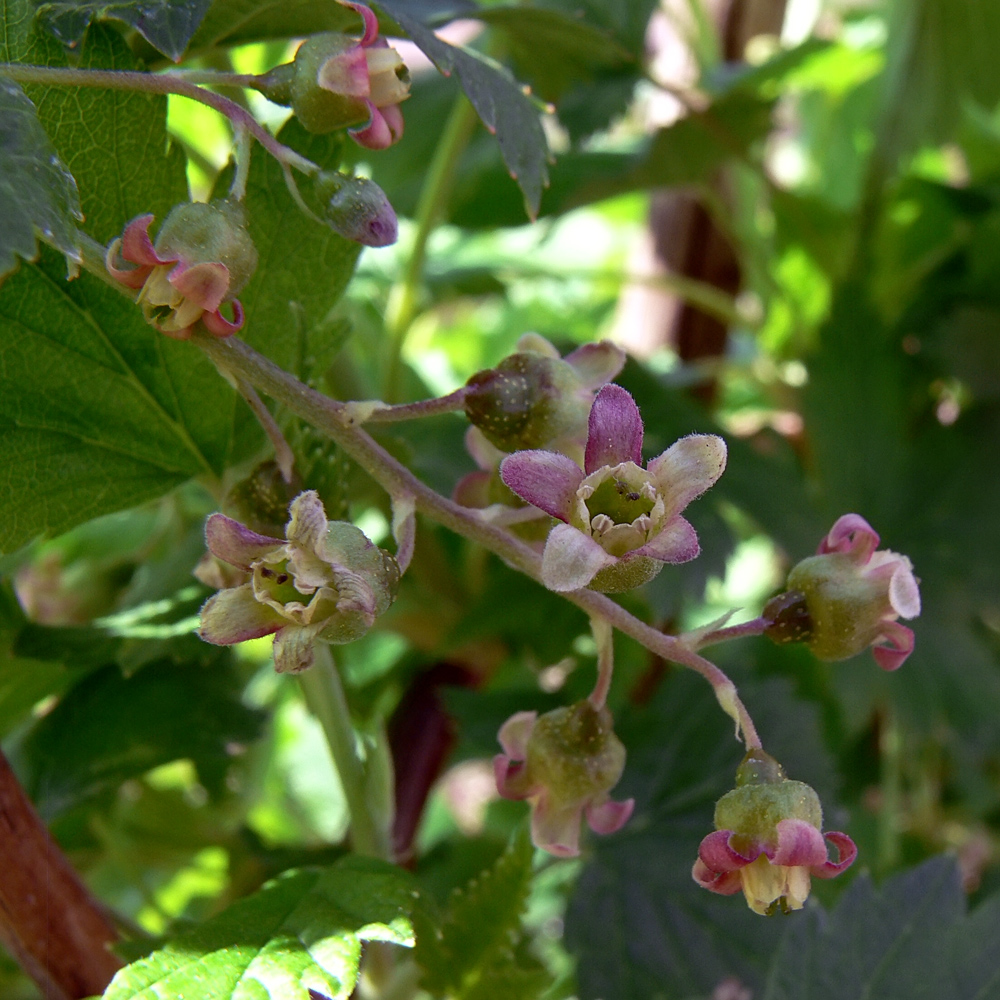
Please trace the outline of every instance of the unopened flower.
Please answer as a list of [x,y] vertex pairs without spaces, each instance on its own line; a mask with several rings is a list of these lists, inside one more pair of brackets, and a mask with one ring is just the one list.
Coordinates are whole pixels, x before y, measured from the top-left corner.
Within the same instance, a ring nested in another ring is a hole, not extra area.
[[[810,893],[811,877],[832,878],[853,864],[857,851],[851,837],[839,832],[822,833],[822,807],[814,790],[809,785],[787,779],[777,761],[759,749],[749,751],[737,771],[736,787],[717,802],[715,813],[716,831],[703,839],[691,875],[700,886],[727,896],[742,890],[752,911],[762,914],[800,909]],[[838,861],[829,860],[827,840],[838,850]]]
[[[363,147],[377,150],[387,148],[402,137],[403,119],[399,104],[409,96],[410,83],[407,69],[398,53],[380,36],[377,17],[365,4],[339,0],[363,17],[363,33],[359,39],[335,32],[313,35],[296,52],[289,94],[296,116],[308,131],[323,133],[353,125],[348,134]],[[284,72],[272,73],[274,97],[284,98]]]
[[[899,617],[910,619],[921,614],[920,590],[909,558],[888,550],[876,551],[880,538],[865,519],[854,513],[840,517],[818,547],[818,554],[799,562],[789,574],[786,592],[773,599],[764,610],[764,617],[772,622],[766,632],[777,642],[805,641],[820,660],[837,661],[852,657],[871,645],[876,662],[885,670],[896,670],[914,649],[914,631],[898,622]],[[794,629],[788,626],[793,618],[796,622]]]
[[[243,326],[243,308],[236,297],[256,270],[258,255],[244,224],[242,208],[232,201],[211,204],[187,203],[176,206],[167,216],[154,243],[147,232],[154,217],[150,213],[129,221],[121,237],[111,242],[106,255],[106,267],[113,278],[127,287],[140,290],[138,299],[147,321],[161,332],[176,339],[188,339],[199,320],[214,336],[227,337]],[[233,320],[226,319],[219,309],[227,302],[232,306]]]
[[373,181],[366,178],[348,175],[335,171],[320,171],[315,180],[316,190],[322,204],[322,217],[337,234],[362,245],[377,248],[392,245],[398,238],[398,222],[396,214],[383,190]]
[[612,384],[601,388],[591,409],[583,469],[565,455],[545,450],[521,451],[501,462],[502,481],[519,497],[563,522],[550,531],[543,555],[542,580],[551,590],[567,591],[586,586],[606,592],[627,591],[653,578],[665,563],[683,563],[696,557],[701,549],[694,528],[680,513],[718,480],[726,465],[726,443],[717,435],[690,435],[679,440],[644,468],[641,464],[643,425],[636,403],[624,389]]
[[499,479],[498,466],[508,453],[527,448],[547,448],[583,462],[588,417],[596,391],[616,376],[624,365],[625,353],[608,340],[583,345],[562,358],[547,338],[528,332],[519,339],[515,353],[504,358],[496,367],[478,372],[467,381],[463,407],[471,424],[466,436],[466,447],[480,469],[464,477],[455,488],[454,500],[466,506],[483,507],[496,503],[514,505],[521,503]]
[[634,799],[621,802],[610,800],[608,793],[617,783],[624,768],[626,750],[613,731],[611,714],[606,708],[596,709],[586,700],[539,716],[534,712],[516,712],[500,729],[498,738],[504,752],[493,759],[498,792],[507,799],[528,799],[532,807],[532,840],[536,846],[560,857],[578,856],[580,825],[583,817],[595,833],[610,834],[624,826],[634,809]]
[[249,582],[219,592],[202,607],[200,636],[209,643],[226,645],[274,634],[274,665],[278,672],[299,672],[312,665],[316,641],[338,644],[354,641],[364,635],[393,602],[400,572],[394,558],[369,540],[359,528],[347,522],[328,522],[317,492],[307,490],[292,502],[285,540],[260,535],[223,514],[212,514],[206,525],[206,540],[212,555],[248,573]]

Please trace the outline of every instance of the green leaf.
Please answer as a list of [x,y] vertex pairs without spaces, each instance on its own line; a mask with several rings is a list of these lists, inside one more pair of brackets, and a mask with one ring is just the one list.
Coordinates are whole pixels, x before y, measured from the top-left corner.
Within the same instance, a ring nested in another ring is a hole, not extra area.
[[878,891],[866,875],[857,879],[828,916],[818,909],[808,911],[792,923],[773,959],[763,1000],[795,1000],[807,996],[814,1000],[847,1000],[863,996],[889,1000],[983,1000],[1000,996],[1000,899],[995,897],[968,916],[965,912],[965,898],[955,860],[938,857],[887,881]]
[[496,135],[507,170],[521,188],[529,215],[533,218],[537,215],[543,190],[548,184],[548,148],[536,105],[504,67],[485,56],[472,50],[452,46],[438,38],[432,31],[410,16],[400,0],[383,0],[375,5],[388,13],[443,74],[449,75],[454,71],[473,106],[487,129]]
[[124,23],[137,31],[155,48],[176,62],[180,60],[209,7],[211,0],[94,0],[57,0],[38,5],[38,18],[69,49],[78,46],[91,22],[96,20],[113,19]]
[[0,549],[10,551],[42,532],[57,533],[96,516],[152,499],[197,474],[219,472],[229,456],[233,394],[196,348],[158,335],[145,323],[138,308],[130,300],[86,273],[70,284],[63,280],[61,262],[47,253],[37,265],[25,265],[6,282],[0,301],[0,337],[5,346],[0,361],[0,491],[7,512],[0,529]]
[[[634,55],[617,42],[608,31],[596,28],[577,17],[557,10],[519,5],[486,7],[474,13],[477,19],[499,28],[505,33],[518,71],[533,83],[540,95],[547,100],[555,100],[576,81],[589,80],[603,70],[618,69],[635,62]],[[545,52],[545,59],[538,59],[538,52]]]
[[246,744],[259,736],[261,714],[242,705],[240,686],[227,652],[205,667],[161,661],[125,678],[117,666],[109,666],[90,674],[72,688],[51,712],[37,722],[19,747],[16,760],[20,777],[42,816],[50,820],[84,804],[103,799],[127,779],[174,760],[185,758],[193,760],[203,784],[214,794],[221,790],[232,746]]
[[410,918],[414,894],[407,875],[399,869],[374,859],[349,856],[327,868],[288,872],[160,950],[118,972],[104,995],[104,1000],[153,1000],[168,996],[210,997],[216,1000],[308,1000],[311,988],[335,1000],[347,1000],[357,981],[362,942],[381,941],[409,947],[414,943]]
[[[483,988],[496,986],[496,973],[514,963],[510,942],[520,934],[520,921],[531,885],[533,850],[526,826],[522,824],[507,849],[493,865],[464,887],[453,891],[445,917],[437,929],[425,913],[420,915],[416,956],[425,973],[424,985],[430,992],[463,1000],[480,995]],[[538,969],[522,971],[537,976]],[[516,992],[503,995],[520,996]]]
[[[362,247],[303,215],[288,192],[279,163],[259,148],[252,159],[245,202],[249,230],[260,255],[260,268],[240,296],[247,317],[240,336],[282,367],[295,373],[302,371],[310,356],[322,358],[339,335],[337,325],[326,321],[350,280]],[[311,136],[293,118],[281,131],[279,139],[327,169],[335,169],[339,162],[342,136]]]
[[79,261],[78,240],[75,222],[83,219],[76,184],[72,175],[59,159],[37,116],[35,107],[17,84],[0,75],[0,278],[14,270],[19,256],[31,260],[37,255],[36,233],[74,260]]
[[[629,752],[623,780],[613,792],[615,798],[636,797],[635,813],[623,830],[608,837],[591,837],[591,855],[572,896],[566,919],[567,944],[579,956],[578,979],[580,1000],[613,997],[617,1000],[647,1000],[651,997],[706,997],[726,977],[736,977],[756,995],[763,983],[768,960],[784,928],[780,919],[766,920],[751,912],[741,896],[721,897],[696,886],[690,875],[701,839],[712,831],[714,801],[731,788],[742,748],[733,737],[733,724],[721,711],[705,681],[684,671],[670,675],[646,710],[620,715],[615,728]],[[813,784],[830,813],[831,764],[819,744],[816,711],[791,697],[787,685],[770,682],[759,686],[741,683],[741,692],[771,752],[784,764],[790,777]]]
[[962,108],[971,101],[992,108],[1000,97],[1000,69],[993,40],[1000,34],[1000,6],[978,0],[895,0],[890,28],[883,97],[883,116],[876,134],[884,155],[892,159],[913,152],[919,145],[942,143],[953,137],[962,120]]

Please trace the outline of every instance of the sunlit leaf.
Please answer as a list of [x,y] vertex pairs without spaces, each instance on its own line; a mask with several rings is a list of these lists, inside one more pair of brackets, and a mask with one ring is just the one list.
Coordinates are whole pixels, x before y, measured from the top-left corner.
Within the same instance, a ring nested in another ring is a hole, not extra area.
[[193,995],[225,1000],[310,1000],[310,988],[334,1000],[347,1000],[356,984],[363,941],[381,941],[408,947],[414,943],[409,915],[414,895],[406,875],[399,869],[375,860],[351,856],[327,868],[288,872],[210,920],[118,973],[104,994],[105,1000],[153,1000],[158,997]]

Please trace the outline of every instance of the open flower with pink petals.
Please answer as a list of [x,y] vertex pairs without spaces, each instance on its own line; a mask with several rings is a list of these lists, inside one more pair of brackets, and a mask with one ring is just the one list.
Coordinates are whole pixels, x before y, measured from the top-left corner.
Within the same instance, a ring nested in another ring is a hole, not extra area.
[[[785,911],[801,909],[811,890],[811,877],[832,878],[849,868],[858,852],[851,838],[842,832],[822,833],[822,807],[814,790],[806,784],[786,778],[778,762],[758,748],[749,751],[737,771],[736,788],[720,798],[715,811],[716,831],[703,839],[691,875],[700,886],[727,896],[742,890],[752,911],[766,915],[780,908]],[[827,840],[837,849],[837,861],[829,859]]]
[[[148,322],[161,332],[176,339],[188,339],[198,321],[214,336],[227,337],[242,327],[244,315],[240,302],[235,297],[251,278],[257,264],[257,251],[243,223],[242,207],[227,201],[213,204],[189,203],[176,206],[165,220],[154,243],[147,232],[155,216],[148,214],[129,221],[121,237],[111,242],[106,255],[106,269],[116,281],[140,292],[137,299]],[[227,319],[220,310],[224,303],[231,303],[233,319]]]
[[[849,514],[840,517],[818,547],[818,554],[799,562],[788,575],[787,592],[774,599],[765,609],[763,617],[776,619],[767,631],[776,642],[804,640],[819,659],[831,662],[850,658],[871,645],[876,662],[885,670],[896,670],[914,649],[914,631],[898,622],[898,618],[912,619],[920,614],[921,604],[918,582],[908,557],[888,550],[878,550],[879,536],[861,515]],[[805,606],[797,634],[784,636],[782,619]]]
[[497,737],[505,752],[493,758],[497,789],[504,798],[529,800],[532,807],[532,838],[534,845],[558,857],[578,856],[580,826],[584,818],[595,833],[610,834],[624,826],[634,809],[634,800],[614,801],[607,795],[621,777],[626,757],[625,748],[614,733],[611,714],[606,708],[596,709],[586,700],[539,716],[536,712],[517,712],[501,728]]
[[687,505],[713,485],[725,469],[727,452],[725,442],[717,435],[691,435],[681,439],[643,468],[641,454],[643,426],[637,405],[627,391],[611,383],[600,390],[591,409],[583,469],[566,455],[544,450],[518,451],[501,463],[501,479],[517,496],[563,522],[550,531],[543,555],[542,578],[547,588],[561,592],[588,586],[608,593],[629,590],[653,578],[665,563],[684,563],[696,557],[700,549],[695,529],[681,514]]
[[262,89],[266,96],[291,104],[298,119],[308,131],[324,133],[351,126],[348,133],[360,145],[373,150],[385,149],[402,138],[404,124],[400,104],[410,93],[409,73],[399,54],[380,36],[377,17],[368,6],[348,0],[339,1],[358,13],[363,21],[362,35],[357,39],[335,31],[313,35],[297,51],[290,79],[286,67],[273,69]]
[[313,664],[315,642],[341,644],[361,638],[394,600],[400,572],[393,556],[373,544],[359,528],[347,522],[328,522],[321,500],[315,490],[300,494],[291,504],[285,540],[261,535],[221,513],[210,516],[205,527],[208,547],[213,556],[245,572],[248,581],[215,594],[202,608],[199,634],[205,641],[222,646],[274,634],[274,665],[278,672],[300,672]]

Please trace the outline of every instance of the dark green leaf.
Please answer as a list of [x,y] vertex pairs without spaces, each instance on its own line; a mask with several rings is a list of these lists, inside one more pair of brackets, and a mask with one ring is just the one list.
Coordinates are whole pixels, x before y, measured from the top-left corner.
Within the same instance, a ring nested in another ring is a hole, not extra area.
[[180,60],[209,7],[211,0],[100,0],[57,0],[38,5],[38,17],[63,44],[71,48],[78,46],[91,22],[97,20],[111,19],[123,22],[137,31],[155,48],[175,61]]
[[[196,475],[220,470],[229,453],[234,395],[196,348],[159,335],[144,322],[138,308],[127,298],[86,273],[70,284],[63,279],[61,261],[48,255],[37,265],[25,265],[6,282],[0,302],[0,337],[6,346],[0,358],[0,490],[7,513],[0,528],[0,548],[8,551],[44,532],[58,533],[95,516],[143,502]],[[58,492],[51,487],[56,481],[65,485]]]
[[79,260],[75,222],[83,219],[76,182],[57,156],[55,150],[39,121],[33,104],[16,83],[0,76],[0,279],[16,268],[18,256],[31,260],[37,255],[36,234],[75,260]]
[[392,17],[445,75],[455,72],[470,101],[488,130],[496,135],[507,170],[520,185],[530,217],[537,216],[543,190],[548,184],[548,145],[540,122],[538,108],[503,66],[474,51],[449,45],[410,15],[399,0],[389,0],[376,5]]
[[84,678],[66,694],[56,707],[33,727],[18,750],[18,765],[23,783],[43,816],[50,820],[80,805],[104,798],[126,780],[165,763],[182,758],[192,759],[206,788],[218,792],[233,747],[254,740],[259,733],[261,714],[241,704],[241,690],[226,654],[205,668],[160,661],[125,679],[117,666],[108,666]]
[[531,881],[533,850],[526,826],[522,825],[508,848],[494,864],[463,888],[453,890],[445,917],[436,928],[427,916],[420,921],[416,956],[425,973],[424,985],[433,993],[461,999],[477,994],[481,987],[494,986],[496,970],[489,967],[511,957],[510,942],[520,931],[520,919],[526,903]]
[[[556,100],[574,82],[591,79],[602,70],[617,69],[635,61],[634,56],[606,31],[594,27],[577,17],[551,9],[520,6],[489,6],[476,12],[476,18],[501,29],[507,37],[517,71],[532,83],[540,95],[547,100]],[[544,51],[545,59],[538,59],[538,53]]]
[[828,916],[816,908],[792,924],[773,960],[764,1000],[795,1000],[807,996],[814,1000],[847,1000],[863,996],[889,1000],[984,1000],[1000,996],[997,962],[1000,957],[1000,924],[996,897],[968,917],[958,871],[953,859],[937,858],[888,881],[877,891],[868,877],[858,878]]
[[310,987],[334,1000],[348,1000],[357,981],[362,942],[375,940],[412,947],[411,911],[414,894],[403,871],[373,859],[350,856],[327,868],[288,872],[180,938],[119,972],[104,994],[105,1000],[152,1000],[159,997],[197,996],[222,1000],[308,1000]]

